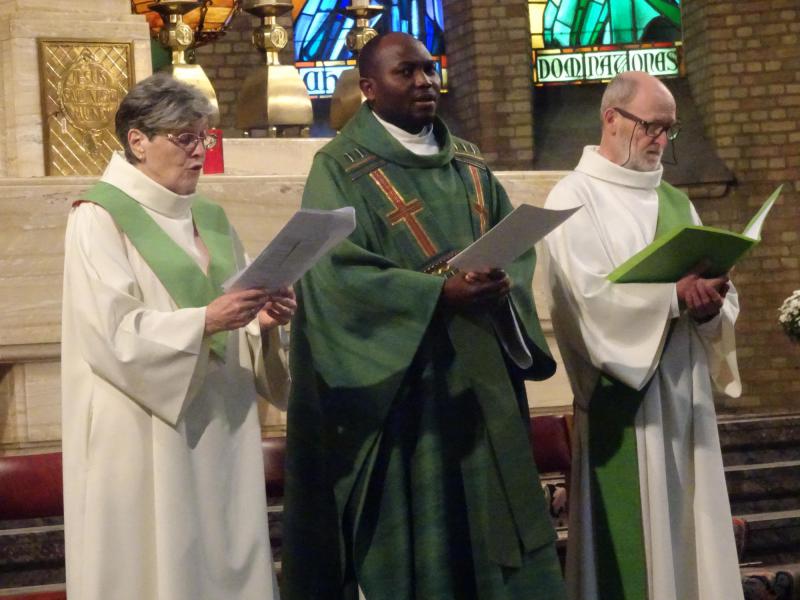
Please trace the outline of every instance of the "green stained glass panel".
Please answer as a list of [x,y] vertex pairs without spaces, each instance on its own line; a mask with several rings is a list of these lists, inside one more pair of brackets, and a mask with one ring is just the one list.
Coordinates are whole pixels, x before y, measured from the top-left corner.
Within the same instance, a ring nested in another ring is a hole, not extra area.
[[[675,76],[679,73],[681,39],[680,0],[529,0],[529,10],[532,46],[537,70],[541,59],[542,72],[558,73],[563,65],[572,75],[557,78],[551,82],[605,80],[606,76],[596,77],[590,75],[592,61],[587,56],[558,59],[552,55],[567,49],[571,52],[587,53],[612,50],[621,54],[614,62],[625,70],[643,62],[657,60],[659,66],[653,66],[652,73],[661,76]],[[546,83],[541,73],[534,73],[536,84]],[[674,71],[664,71],[663,64],[676,65]],[[636,49],[648,51],[632,53]]]
[[673,41],[680,38],[680,0],[529,0],[531,32],[537,34],[544,32],[546,47],[562,48],[603,44],[632,44],[644,41]]

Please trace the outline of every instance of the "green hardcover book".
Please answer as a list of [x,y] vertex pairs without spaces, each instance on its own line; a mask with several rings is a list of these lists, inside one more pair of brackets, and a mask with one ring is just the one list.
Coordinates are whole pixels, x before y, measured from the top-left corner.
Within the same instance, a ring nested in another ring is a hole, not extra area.
[[660,237],[615,269],[607,278],[614,283],[672,283],[677,281],[703,260],[708,261],[709,267],[703,275],[713,277],[726,273],[743,255],[760,241],[762,225],[769,211],[779,196],[783,186],[781,185],[771,194],[745,228],[741,234],[706,226],[688,226],[677,228]]

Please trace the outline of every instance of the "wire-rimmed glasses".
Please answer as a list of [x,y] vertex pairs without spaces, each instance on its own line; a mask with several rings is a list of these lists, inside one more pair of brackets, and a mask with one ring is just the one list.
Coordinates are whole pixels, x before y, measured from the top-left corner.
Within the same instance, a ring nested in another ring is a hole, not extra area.
[[198,143],[202,143],[204,149],[207,149],[213,146],[216,140],[213,135],[210,135],[204,132],[199,135],[189,132],[185,132],[178,134],[166,133],[165,135],[167,139],[182,149],[188,154],[192,153],[196,148]]

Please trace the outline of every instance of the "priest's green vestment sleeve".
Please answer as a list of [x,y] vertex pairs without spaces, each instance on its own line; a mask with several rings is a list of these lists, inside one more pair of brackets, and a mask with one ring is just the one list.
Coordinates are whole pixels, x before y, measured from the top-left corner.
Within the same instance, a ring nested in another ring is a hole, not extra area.
[[506,195],[472,144],[453,138],[439,120],[434,129],[441,151],[431,157],[412,154],[389,135],[365,105],[338,137],[317,154],[305,188],[303,207],[329,209],[353,205],[359,225],[351,237],[316,265],[297,287],[300,305],[292,327],[293,391],[289,401],[286,510],[283,563],[285,598],[353,599],[359,586],[368,599],[518,598],[538,588],[549,598],[560,598],[562,583],[552,543],[555,538],[547,513],[528,439],[527,412],[523,378],[549,378],[555,367],[544,341],[530,290],[535,258],[533,249],[507,269],[514,283],[510,301],[496,310],[495,318],[515,319],[534,361],[520,368],[505,355],[488,313],[451,313],[438,305],[445,278],[438,273],[444,260],[487,231],[512,209]]

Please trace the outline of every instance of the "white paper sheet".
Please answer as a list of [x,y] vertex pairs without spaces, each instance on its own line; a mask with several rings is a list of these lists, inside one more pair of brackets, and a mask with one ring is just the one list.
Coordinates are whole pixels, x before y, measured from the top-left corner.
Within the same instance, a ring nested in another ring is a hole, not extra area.
[[355,228],[356,223],[355,212],[352,207],[345,207],[330,211],[306,209],[299,210],[251,264],[227,280],[223,285],[225,290],[236,289],[262,288],[271,291],[294,284],[301,277],[321,258],[330,250],[346,238]]
[[462,271],[475,271],[493,268],[504,268],[515,259],[528,250],[578,210],[581,206],[565,210],[554,210],[523,204],[510,213],[489,231],[449,261],[449,265]]

